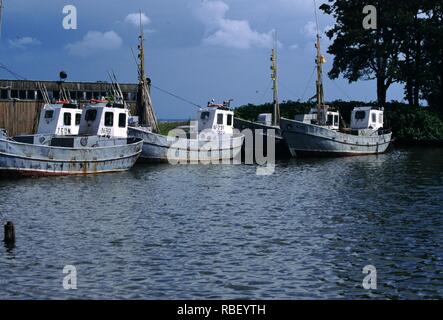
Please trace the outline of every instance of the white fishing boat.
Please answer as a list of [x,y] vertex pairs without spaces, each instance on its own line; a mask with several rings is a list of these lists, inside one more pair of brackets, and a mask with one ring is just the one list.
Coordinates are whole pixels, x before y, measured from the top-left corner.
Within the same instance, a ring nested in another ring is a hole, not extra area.
[[[105,101],[95,102],[85,107],[82,111],[77,135],[65,134],[59,136],[59,124],[66,125],[63,121],[67,118],[66,113],[77,118],[78,110],[69,112],[59,105],[46,105],[42,113],[37,135],[23,135],[12,138],[8,137],[4,130],[0,130],[0,174],[14,177],[27,176],[42,176],[81,175],[123,171],[129,170],[135,163],[142,150],[143,140],[127,136],[128,117],[129,112],[124,104]],[[51,121],[58,125],[50,125]]]
[[230,100],[222,104],[208,103],[207,107],[199,110],[197,116],[197,120],[189,126],[177,128],[171,136],[160,134],[156,116],[152,106],[150,91],[151,82],[145,75],[144,48],[144,40],[143,29],[141,28],[138,47],[139,51],[137,64],[139,80],[139,87],[137,97],[137,116],[138,122],[131,125],[128,129],[129,135],[143,140],[143,149],[139,161],[144,162],[150,162],[189,163],[228,160],[241,157],[241,150],[244,139],[244,135],[234,132],[234,113],[230,108]]
[[213,162],[223,160],[229,160],[239,157],[244,139],[243,135],[235,132],[233,125],[234,113],[229,107],[227,103],[221,104],[208,103],[207,108],[201,109],[197,114],[197,121],[187,127],[177,128],[181,131],[176,131],[170,136],[163,135],[155,133],[143,128],[131,127],[128,128],[129,135],[134,137],[143,139],[143,150],[139,160],[145,162],[178,162],[183,163],[209,161]]
[[351,115],[351,127],[340,127],[340,115],[338,110],[333,110],[325,103],[322,76],[322,65],[326,62],[325,57],[321,55],[320,38],[317,21],[317,40],[316,44],[317,54],[316,60],[317,76],[316,90],[317,108],[312,110],[309,114],[296,115],[294,120],[281,118],[280,123],[281,133],[287,144],[293,156],[347,156],[377,154],[384,153],[388,148],[392,138],[392,134],[390,130],[384,128],[384,112],[383,108],[376,108],[366,107],[354,108]]

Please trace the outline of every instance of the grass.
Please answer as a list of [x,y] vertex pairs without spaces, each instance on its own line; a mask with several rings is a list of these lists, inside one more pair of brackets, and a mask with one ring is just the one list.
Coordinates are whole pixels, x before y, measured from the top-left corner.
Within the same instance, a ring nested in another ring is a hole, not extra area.
[[159,133],[162,135],[168,135],[169,131],[170,131],[180,126],[185,126],[189,125],[189,124],[188,120],[187,122],[163,122],[159,123]]

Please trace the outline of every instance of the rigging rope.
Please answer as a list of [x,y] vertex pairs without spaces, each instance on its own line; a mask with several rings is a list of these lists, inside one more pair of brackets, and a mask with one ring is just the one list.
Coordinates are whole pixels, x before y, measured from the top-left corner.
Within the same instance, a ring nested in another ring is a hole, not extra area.
[[201,108],[203,107],[191,101],[177,95],[159,87],[152,84],[151,83],[151,87],[152,87],[158,90],[175,98],[179,100],[187,103],[196,107]]
[[330,81],[345,95],[346,95],[349,100],[352,100],[352,98],[348,95],[346,91],[339,86],[336,82],[337,81]]
[[287,86],[280,80],[278,81],[280,86],[282,87],[290,93],[295,96],[297,95],[294,91]]
[[2,63],[0,63],[0,69],[2,69],[6,71],[12,75],[18,80],[27,80],[26,78],[18,74],[11,70],[5,65]]
[[306,93],[310,83],[311,83],[315,70],[316,72],[316,68],[315,66],[308,81],[304,90],[303,95],[302,93],[301,100],[303,101],[305,97]]

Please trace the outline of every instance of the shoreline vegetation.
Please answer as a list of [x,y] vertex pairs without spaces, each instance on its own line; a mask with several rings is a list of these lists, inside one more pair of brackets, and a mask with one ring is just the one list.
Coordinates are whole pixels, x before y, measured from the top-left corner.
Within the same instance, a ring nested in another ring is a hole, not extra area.
[[[432,146],[443,145],[443,116],[431,107],[418,107],[394,101],[385,103],[385,125],[393,131],[393,136],[397,145],[430,145]],[[273,106],[270,102],[262,105],[249,104],[235,108],[235,116],[246,120],[255,121],[260,113],[273,113]],[[338,100],[329,103],[330,107],[337,109],[340,113],[346,125],[349,125],[350,121],[351,110],[355,107],[366,106],[377,106],[377,102],[348,101],[348,102]],[[294,119],[295,114],[308,113],[311,108],[314,107],[313,103],[289,101],[284,101],[280,105],[281,116],[290,119]]]
[[[405,146],[411,145],[436,146],[443,146],[443,116],[436,110],[430,107],[419,107],[413,106],[403,103],[393,101],[386,103],[385,110],[385,125],[392,130],[396,145]],[[246,120],[255,121],[260,113],[273,113],[273,103],[267,103],[259,105],[249,104],[234,108],[235,116]],[[329,103],[329,107],[338,109],[346,125],[349,125],[351,112],[354,107],[365,106],[377,107],[377,102],[348,101],[342,101],[338,100]],[[311,108],[316,106],[313,103],[289,101],[280,102],[281,116],[286,118],[293,119],[295,114],[308,113]],[[169,131],[181,126],[188,126],[190,120],[186,121],[182,120],[172,121],[164,120],[159,123],[160,134],[168,135]]]

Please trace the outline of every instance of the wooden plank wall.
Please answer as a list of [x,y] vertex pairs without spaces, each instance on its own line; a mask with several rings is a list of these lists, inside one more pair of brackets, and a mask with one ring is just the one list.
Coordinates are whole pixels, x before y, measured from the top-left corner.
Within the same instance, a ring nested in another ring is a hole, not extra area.
[[39,111],[42,105],[42,103],[38,101],[0,101],[0,128],[6,129],[9,135],[12,136],[23,134],[32,134],[36,128],[35,126],[37,125]]

